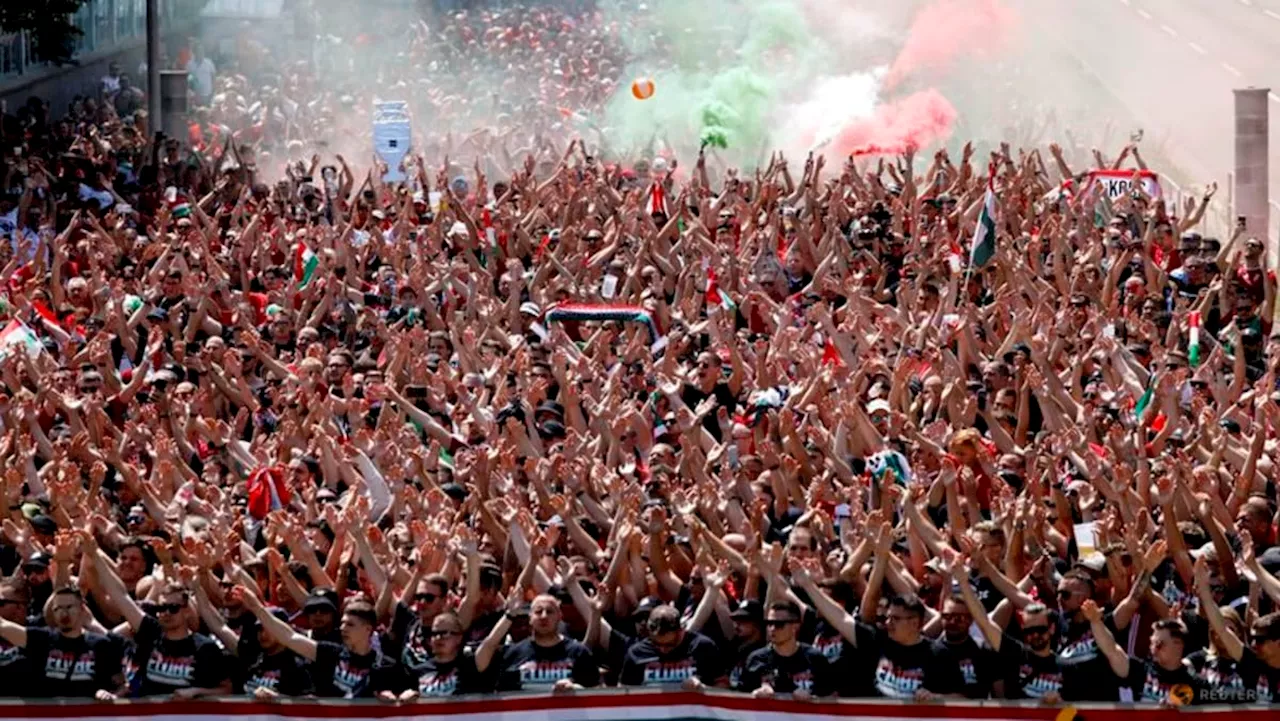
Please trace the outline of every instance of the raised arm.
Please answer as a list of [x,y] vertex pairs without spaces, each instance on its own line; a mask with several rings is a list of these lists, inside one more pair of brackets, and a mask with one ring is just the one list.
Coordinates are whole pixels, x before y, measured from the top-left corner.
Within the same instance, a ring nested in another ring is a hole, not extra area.
[[103,552],[97,546],[91,532],[82,535],[82,549],[92,558],[99,584],[117,610],[125,619],[134,632],[139,631],[143,623],[144,613],[132,597]]
[[1195,591],[1200,601],[1200,608],[1215,635],[1222,643],[1222,650],[1232,659],[1238,661],[1243,655],[1244,645],[1240,638],[1227,626],[1220,609],[1213,598],[1210,588],[1208,564],[1202,555],[1195,563],[1193,569],[1195,581]]
[[857,643],[857,629],[854,617],[830,597],[815,581],[806,568],[798,568],[792,570],[792,580],[796,585],[805,590],[814,608],[828,624],[835,628],[850,645],[856,647]]
[[1086,619],[1090,622],[1092,631],[1099,649],[1107,659],[1114,674],[1121,679],[1127,678],[1129,674],[1129,657],[1117,644],[1113,635],[1104,622],[1102,609],[1091,599],[1085,601],[1082,607],[1082,611]]
[[993,651],[999,653],[1003,637],[1002,630],[990,617],[974,592],[968,578],[964,564],[953,559],[951,563],[952,578],[973,618],[979,629]]
[[296,632],[286,623],[277,618],[266,610],[261,601],[256,595],[244,586],[236,586],[235,592],[239,593],[244,604],[257,618],[269,635],[296,653],[310,661],[315,661],[317,657],[318,645],[316,641]]

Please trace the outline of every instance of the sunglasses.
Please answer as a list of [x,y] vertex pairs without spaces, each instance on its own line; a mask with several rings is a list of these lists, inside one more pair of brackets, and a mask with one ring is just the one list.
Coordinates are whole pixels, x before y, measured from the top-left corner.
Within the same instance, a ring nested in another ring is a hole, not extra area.
[[154,610],[158,614],[164,613],[169,614],[175,614],[183,610],[184,604],[172,603],[170,604],[158,604],[154,606]]
[[1049,632],[1049,628],[1046,624],[1045,626],[1032,626],[1023,628],[1023,635],[1045,634]]
[[443,638],[453,636],[460,636],[462,635],[460,631],[444,630],[433,630],[425,634],[430,638]]
[[13,605],[20,605],[23,603],[21,601],[14,599],[0,599],[0,607],[5,607]]
[[431,603],[436,601],[441,596],[431,593],[421,593],[414,596],[414,600],[423,603]]

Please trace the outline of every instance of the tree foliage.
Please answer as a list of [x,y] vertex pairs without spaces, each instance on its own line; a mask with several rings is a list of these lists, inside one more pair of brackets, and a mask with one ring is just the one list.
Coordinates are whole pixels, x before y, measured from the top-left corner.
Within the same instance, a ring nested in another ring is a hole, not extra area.
[[66,63],[74,53],[75,40],[84,33],[72,23],[73,15],[88,0],[0,0],[0,31],[7,33],[28,32],[33,46],[33,54],[40,60],[57,63]]

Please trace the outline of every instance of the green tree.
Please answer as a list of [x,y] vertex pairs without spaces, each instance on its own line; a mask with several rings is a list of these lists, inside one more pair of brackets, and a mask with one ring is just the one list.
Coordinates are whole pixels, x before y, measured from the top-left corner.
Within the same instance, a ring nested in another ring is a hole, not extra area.
[[0,31],[11,33],[25,31],[29,33],[35,57],[41,60],[61,64],[70,60],[74,52],[75,39],[84,33],[72,24],[72,16],[88,0],[0,0]]

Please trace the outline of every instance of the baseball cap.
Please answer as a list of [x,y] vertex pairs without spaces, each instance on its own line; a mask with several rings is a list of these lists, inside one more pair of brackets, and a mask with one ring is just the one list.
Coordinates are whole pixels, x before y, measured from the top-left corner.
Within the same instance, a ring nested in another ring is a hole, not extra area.
[[764,614],[762,605],[758,600],[752,599],[746,599],[739,603],[737,607],[731,612],[731,618],[735,620],[742,620],[759,623],[763,620]]
[[868,416],[872,416],[879,412],[883,412],[887,414],[891,412],[891,407],[889,403],[882,399],[876,399],[869,402],[866,406],[866,412]]
[[50,560],[48,555],[42,552],[34,552],[25,558],[21,566],[25,570],[29,569],[34,570],[43,570],[48,568],[50,564]]
[[337,595],[332,591],[317,591],[309,595],[303,606],[303,613],[309,613],[319,611],[327,611],[336,613],[338,608],[336,600],[332,597]]

